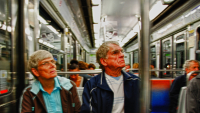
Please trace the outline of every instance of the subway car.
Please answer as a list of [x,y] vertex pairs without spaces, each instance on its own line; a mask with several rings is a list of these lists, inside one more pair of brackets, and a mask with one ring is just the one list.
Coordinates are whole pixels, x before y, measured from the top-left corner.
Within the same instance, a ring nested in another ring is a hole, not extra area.
[[[27,64],[29,57],[33,52],[41,49],[49,51],[53,56],[56,62],[57,72],[62,71],[67,72],[67,64],[73,59],[95,64],[97,70],[100,67],[96,60],[96,51],[104,41],[117,41],[124,50],[124,58],[126,63],[133,67],[133,63],[139,63],[140,67],[138,68],[139,72],[138,76],[145,79],[141,79],[141,113],[145,112],[158,113],[169,113],[169,89],[174,79],[184,73],[183,66],[185,60],[192,59],[200,61],[200,0],[111,0],[0,0],[0,69],[0,113],[19,113],[19,106],[20,98],[25,87],[29,85],[35,80],[33,75],[27,70]],[[151,79],[148,75],[151,70],[147,70],[151,64],[154,68],[156,77]],[[179,70],[177,71],[167,71],[169,70]],[[67,77],[69,75],[61,75]]]

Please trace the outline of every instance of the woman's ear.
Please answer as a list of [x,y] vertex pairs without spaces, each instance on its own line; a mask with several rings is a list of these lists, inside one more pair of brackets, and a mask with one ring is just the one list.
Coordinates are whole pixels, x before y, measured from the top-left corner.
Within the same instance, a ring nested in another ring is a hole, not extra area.
[[101,57],[100,61],[103,66],[107,66],[107,64],[106,59],[102,58]]
[[37,77],[39,77],[39,73],[38,72],[35,68],[31,68],[32,73]]

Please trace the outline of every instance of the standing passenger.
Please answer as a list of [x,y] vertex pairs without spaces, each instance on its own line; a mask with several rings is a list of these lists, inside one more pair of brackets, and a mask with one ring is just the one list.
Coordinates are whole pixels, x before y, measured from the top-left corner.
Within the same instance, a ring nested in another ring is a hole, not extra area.
[[20,107],[20,113],[68,113],[76,113],[80,112],[80,107],[81,107],[79,98],[77,93],[76,86],[73,82],[66,78],[57,76],[56,67],[56,62],[53,58],[52,54],[47,51],[43,50],[38,50],[31,55],[29,60],[28,63],[28,67],[29,71],[33,74],[36,79],[37,80],[32,83],[32,85],[27,87],[24,91],[21,98]]
[[125,65],[123,50],[116,41],[109,41],[104,43],[99,47],[99,48],[96,53],[97,60],[101,67],[103,71],[102,73],[92,78],[86,83],[82,97],[83,97],[83,104],[81,108],[81,113],[135,113],[139,113],[139,79],[137,76],[130,74],[125,73],[127,72],[122,71],[122,68],[126,66]]

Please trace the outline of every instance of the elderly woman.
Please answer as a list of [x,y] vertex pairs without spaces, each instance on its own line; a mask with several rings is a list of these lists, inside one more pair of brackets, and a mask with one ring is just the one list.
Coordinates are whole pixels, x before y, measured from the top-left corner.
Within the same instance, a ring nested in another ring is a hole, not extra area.
[[33,74],[36,79],[31,86],[27,87],[24,91],[21,98],[20,107],[20,113],[25,113],[29,112],[40,113],[76,113],[80,112],[80,107],[81,107],[79,98],[77,93],[76,86],[73,82],[66,78],[57,76],[55,61],[53,58],[52,54],[47,51],[43,50],[38,50],[31,55],[29,60],[28,63],[28,67],[29,71]]

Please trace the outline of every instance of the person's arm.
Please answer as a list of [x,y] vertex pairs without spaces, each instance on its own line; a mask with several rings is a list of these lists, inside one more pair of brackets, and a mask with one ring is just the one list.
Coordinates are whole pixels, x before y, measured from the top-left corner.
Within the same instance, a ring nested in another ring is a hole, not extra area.
[[89,81],[85,84],[84,89],[82,96],[83,102],[81,109],[81,113],[90,113],[91,108],[92,106],[90,102],[91,97],[90,92],[90,84],[89,86],[90,82],[91,81]]
[[178,79],[175,79],[172,84],[172,85],[170,89],[170,95],[169,96],[170,100],[169,109],[169,113],[176,113],[178,105],[178,101],[181,87],[182,87],[180,81],[182,79],[176,80]]
[[20,99],[19,109],[19,113],[32,113],[34,110],[33,100],[30,93],[31,92],[25,91],[22,95]]
[[76,84],[72,82],[71,82],[73,86],[73,88],[71,89],[73,101],[73,105],[74,103],[73,107],[75,107],[74,112],[75,113],[79,113],[81,108],[81,105],[77,91]]
[[197,93],[198,95],[198,87],[195,83],[191,81],[187,88],[186,99],[186,113],[195,113],[199,112],[198,109],[199,105],[198,107],[199,104],[198,103]]

